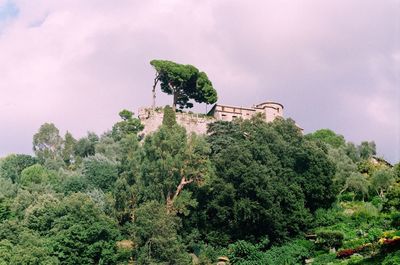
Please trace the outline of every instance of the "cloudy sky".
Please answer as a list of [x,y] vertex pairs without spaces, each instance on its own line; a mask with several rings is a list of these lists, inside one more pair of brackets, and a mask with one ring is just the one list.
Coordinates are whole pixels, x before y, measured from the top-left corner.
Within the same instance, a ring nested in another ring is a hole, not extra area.
[[[308,133],[323,128],[329,128],[345,136],[347,140],[357,143],[363,140],[376,140],[379,154],[394,163],[400,159],[400,0],[285,0],[241,0],[148,0],[144,1],[128,0],[111,1],[107,0],[0,0],[0,156],[10,153],[31,153],[32,136],[44,122],[54,122],[63,134],[67,129],[76,137],[83,136],[87,131],[104,132],[118,120],[118,112],[125,107],[136,112],[139,107],[151,104],[151,87],[155,72],[148,63],[152,58],[167,59],[194,65],[208,74],[219,94],[219,103],[248,106],[267,100],[282,102],[285,107],[285,116],[294,118]],[[170,103],[172,99],[158,93],[158,105]],[[198,111],[205,111],[205,106],[197,106]]]

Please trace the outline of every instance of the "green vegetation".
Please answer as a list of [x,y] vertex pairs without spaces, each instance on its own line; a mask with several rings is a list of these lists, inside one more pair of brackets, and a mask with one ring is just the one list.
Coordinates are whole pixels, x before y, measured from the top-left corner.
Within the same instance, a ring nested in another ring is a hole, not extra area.
[[189,102],[192,99],[199,103],[214,104],[217,100],[217,93],[205,72],[201,72],[195,67],[191,65],[185,65],[176,63],[171,61],[161,60],[152,60],[150,63],[156,71],[156,76],[154,80],[153,91],[153,96],[155,99],[155,89],[159,81],[160,82],[161,90],[169,95],[173,95],[173,102],[172,106],[175,111],[177,105],[181,108],[189,108],[193,107],[193,103]]
[[326,129],[303,136],[292,120],[277,119],[269,124],[259,117],[231,122],[217,122],[210,124],[208,136],[188,135],[183,127],[177,124],[173,108],[165,107],[163,123],[159,129],[142,139],[139,135],[143,127],[129,110],[120,111],[121,120],[101,136],[91,133],[77,140],[68,131],[63,138],[54,124],[45,123],[33,137],[34,156],[13,154],[0,159],[0,264],[214,264],[218,261],[236,265],[279,264],[330,264],[400,264],[400,164],[392,167],[381,159],[375,158],[375,143],[362,142],[359,146],[345,141],[344,137]]

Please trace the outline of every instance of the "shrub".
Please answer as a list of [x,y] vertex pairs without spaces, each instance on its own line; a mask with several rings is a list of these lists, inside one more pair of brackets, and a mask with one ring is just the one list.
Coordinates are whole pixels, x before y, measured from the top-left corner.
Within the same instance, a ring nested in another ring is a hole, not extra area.
[[382,243],[381,249],[386,252],[391,252],[391,251],[399,249],[400,245],[400,237],[395,237],[392,239],[384,239],[383,241],[379,241]]
[[383,260],[382,265],[396,265],[400,264],[400,250],[397,251],[390,254]]
[[400,210],[400,184],[394,184],[391,189],[387,192],[386,197],[387,200],[385,202],[383,206],[384,211],[389,212],[395,210]]
[[373,205],[370,203],[365,203],[362,205],[354,212],[352,217],[357,221],[360,222],[368,222],[378,217],[379,213],[378,209]]
[[198,244],[195,248],[194,254],[198,256],[200,264],[201,265],[206,265],[213,264],[214,260],[215,262],[219,256],[222,256],[226,254],[226,249],[216,248],[210,245],[203,243]]
[[365,238],[355,238],[351,240],[345,242],[342,247],[346,249],[354,249],[368,242],[369,241]]
[[326,254],[318,255],[318,256],[314,258],[314,263],[313,261],[312,265],[321,265],[332,264],[334,263],[336,259],[336,255],[332,253],[328,253],[330,254]]
[[256,264],[266,264],[275,265],[298,264],[302,264],[305,259],[310,257],[313,246],[312,242],[305,240],[295,240],[285,244],[281,246],[272,247],[270,250],[266,251],[264,257],[263,262],[259,263],[253,263]]
[[341,194],[339,199],[341,200],[339,201],[349,202],[353,201],[355,196],[357,195],[353,192],[347,192],[343,194]]
[[32,183],[39,184],[44,181],[47,177],[47,174],[46,169],[44,169],[41,165],[37,164],[35,164],[23,170],[22,172],[21,181],[20,179],[21,184],[25,186],[30,184]]
[[382,228],[374,227],[372,228],[368,231],[368,233],[367,237],[370,242],[373,242],[378,240],[381,236],[383,232]]
[[343,219],[343,217],[339,211],[335,209],[323,209],[321,208],[317,210],[314,215],[315,219],[314,223],[315,227],[322,226],[329,226],[334,224],[339,220]]
[[331,248],[339,248],[343,243],[344,235],[342,232],[338,231],[330,231],[326,230],[328,231],[321,231],[317,233],[317,238],[316,242],[315,242],[318,247],[322,249],[328,250]]
[[258,261],[262,260],[262,253],[257,246],[245,241],[241,240],[240,240],[229,246],[229,260],[230,260],[232,264],[240,264],[245,261]]
[[172,107],[171,108],[168,104],[164,109],[163,119],[162,124],[167,127],[170,128],[172,128],[176,123],[176,114]]
[[377,196],[373,197],[371,201],[372,205],[379,209],[383,209],[382,208],[384,201],[381,197]]
[[400,228],[400,212],[396,212],[392,214],[391,217],[392,220],[391,223],[392,226],[398,229]]
[[304,240],[295,240],[280,246],[274,246],[264,252],[262,250],[268,240],[255,245],[245,241],[238,241],[229,246],[229,254],[228,254],[231,264],[238,265],[254,265],[258,264],[273,265],[300,264],[307,258],[311,256],[311,251],[313,247],[312,241]]
[[17,154],[18,155],[12,154],[5,157],[0,160],[0,178],[9,179],[14,183],[19,181],[20,175],[22,171],[26,168],[35,164],[38,162],[37,159],[29,155]]
[[346,264],[348,265],[352,265],[361,264],[359,263],[363,260],[363,256],[359,254],[354,254],[356,255],[352,255],[349,260],[348,260]]
[[374,245],[370,243],[365,244],[361,245],[360,245],[354,248],[350,248],[341,250],[342,251],[337,252],[337,257],[340,258],[346,258],[356,253],[360,254],[361,253],[366,254],[370,254],[374,249]]

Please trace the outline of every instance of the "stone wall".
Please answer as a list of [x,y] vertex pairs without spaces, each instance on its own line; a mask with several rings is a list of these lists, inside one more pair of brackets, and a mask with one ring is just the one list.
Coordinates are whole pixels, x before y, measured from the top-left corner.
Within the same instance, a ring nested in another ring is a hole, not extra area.
[[[177,112],[176,117],[177,123],[184,127],[188,133],[206,134],[208,124],[216,121],[215,117],[206,116],[193,113],[181,113]],[[140,120],[144,126],[143,134],[146,135],[157,130],[162,123],[163,117],[163,108],[157,108],[154,110],[150,108],[141,108],[138,115]]]
[[[227,121],[231,121],[237,118],[250,119],[254,114],[259,113],[263,114],[266,122],[271,122],[278,117],[283,117],[283,104],[272,102],[266,102],[257,105],[252,108],[246,108],[221,105],[215,105],[213,109],[213,113],[208,113],[215,116],[206,116],[203,114],[180,112],[176,112],[176,117],[177,123],[184,127],[188,133],[205,134],[207,133],[208,124],[212,123],[218,120]],[[163,107],[158,107],[154,109],[150,108],[140,108],[139,111],[138,116],[144,127],[142,134],[146,135],[157,130],[162,125],[163,115]],[[297,124],[296,125],[303,134],[303,129]]]

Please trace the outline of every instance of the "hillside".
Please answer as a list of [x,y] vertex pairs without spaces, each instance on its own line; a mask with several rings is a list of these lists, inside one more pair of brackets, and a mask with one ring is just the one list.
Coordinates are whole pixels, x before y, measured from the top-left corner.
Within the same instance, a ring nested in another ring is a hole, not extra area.
[[11,154],[0,159],[0,264],[218,264],[254,265],[259,264],[400,264],[400,164],[391,165],[376,156],[375,142],[351,143],[331,130],[323,129],[304,136],[293,120],[280,118],[268,123],[259,115],[247,120],[219,121],[209,124],[207,135],[188,134],[184,128],[177,124],[175,111],[167,106],[163,111],[162,125],[154,132],[143,135],[144,127],[131,111],[120,111],[121,120],[100,136],[90,132],[84,137],[76,139],[69,132],[62,137],[53,123],[44,123],[33,137],[34,156],[22,154]]

